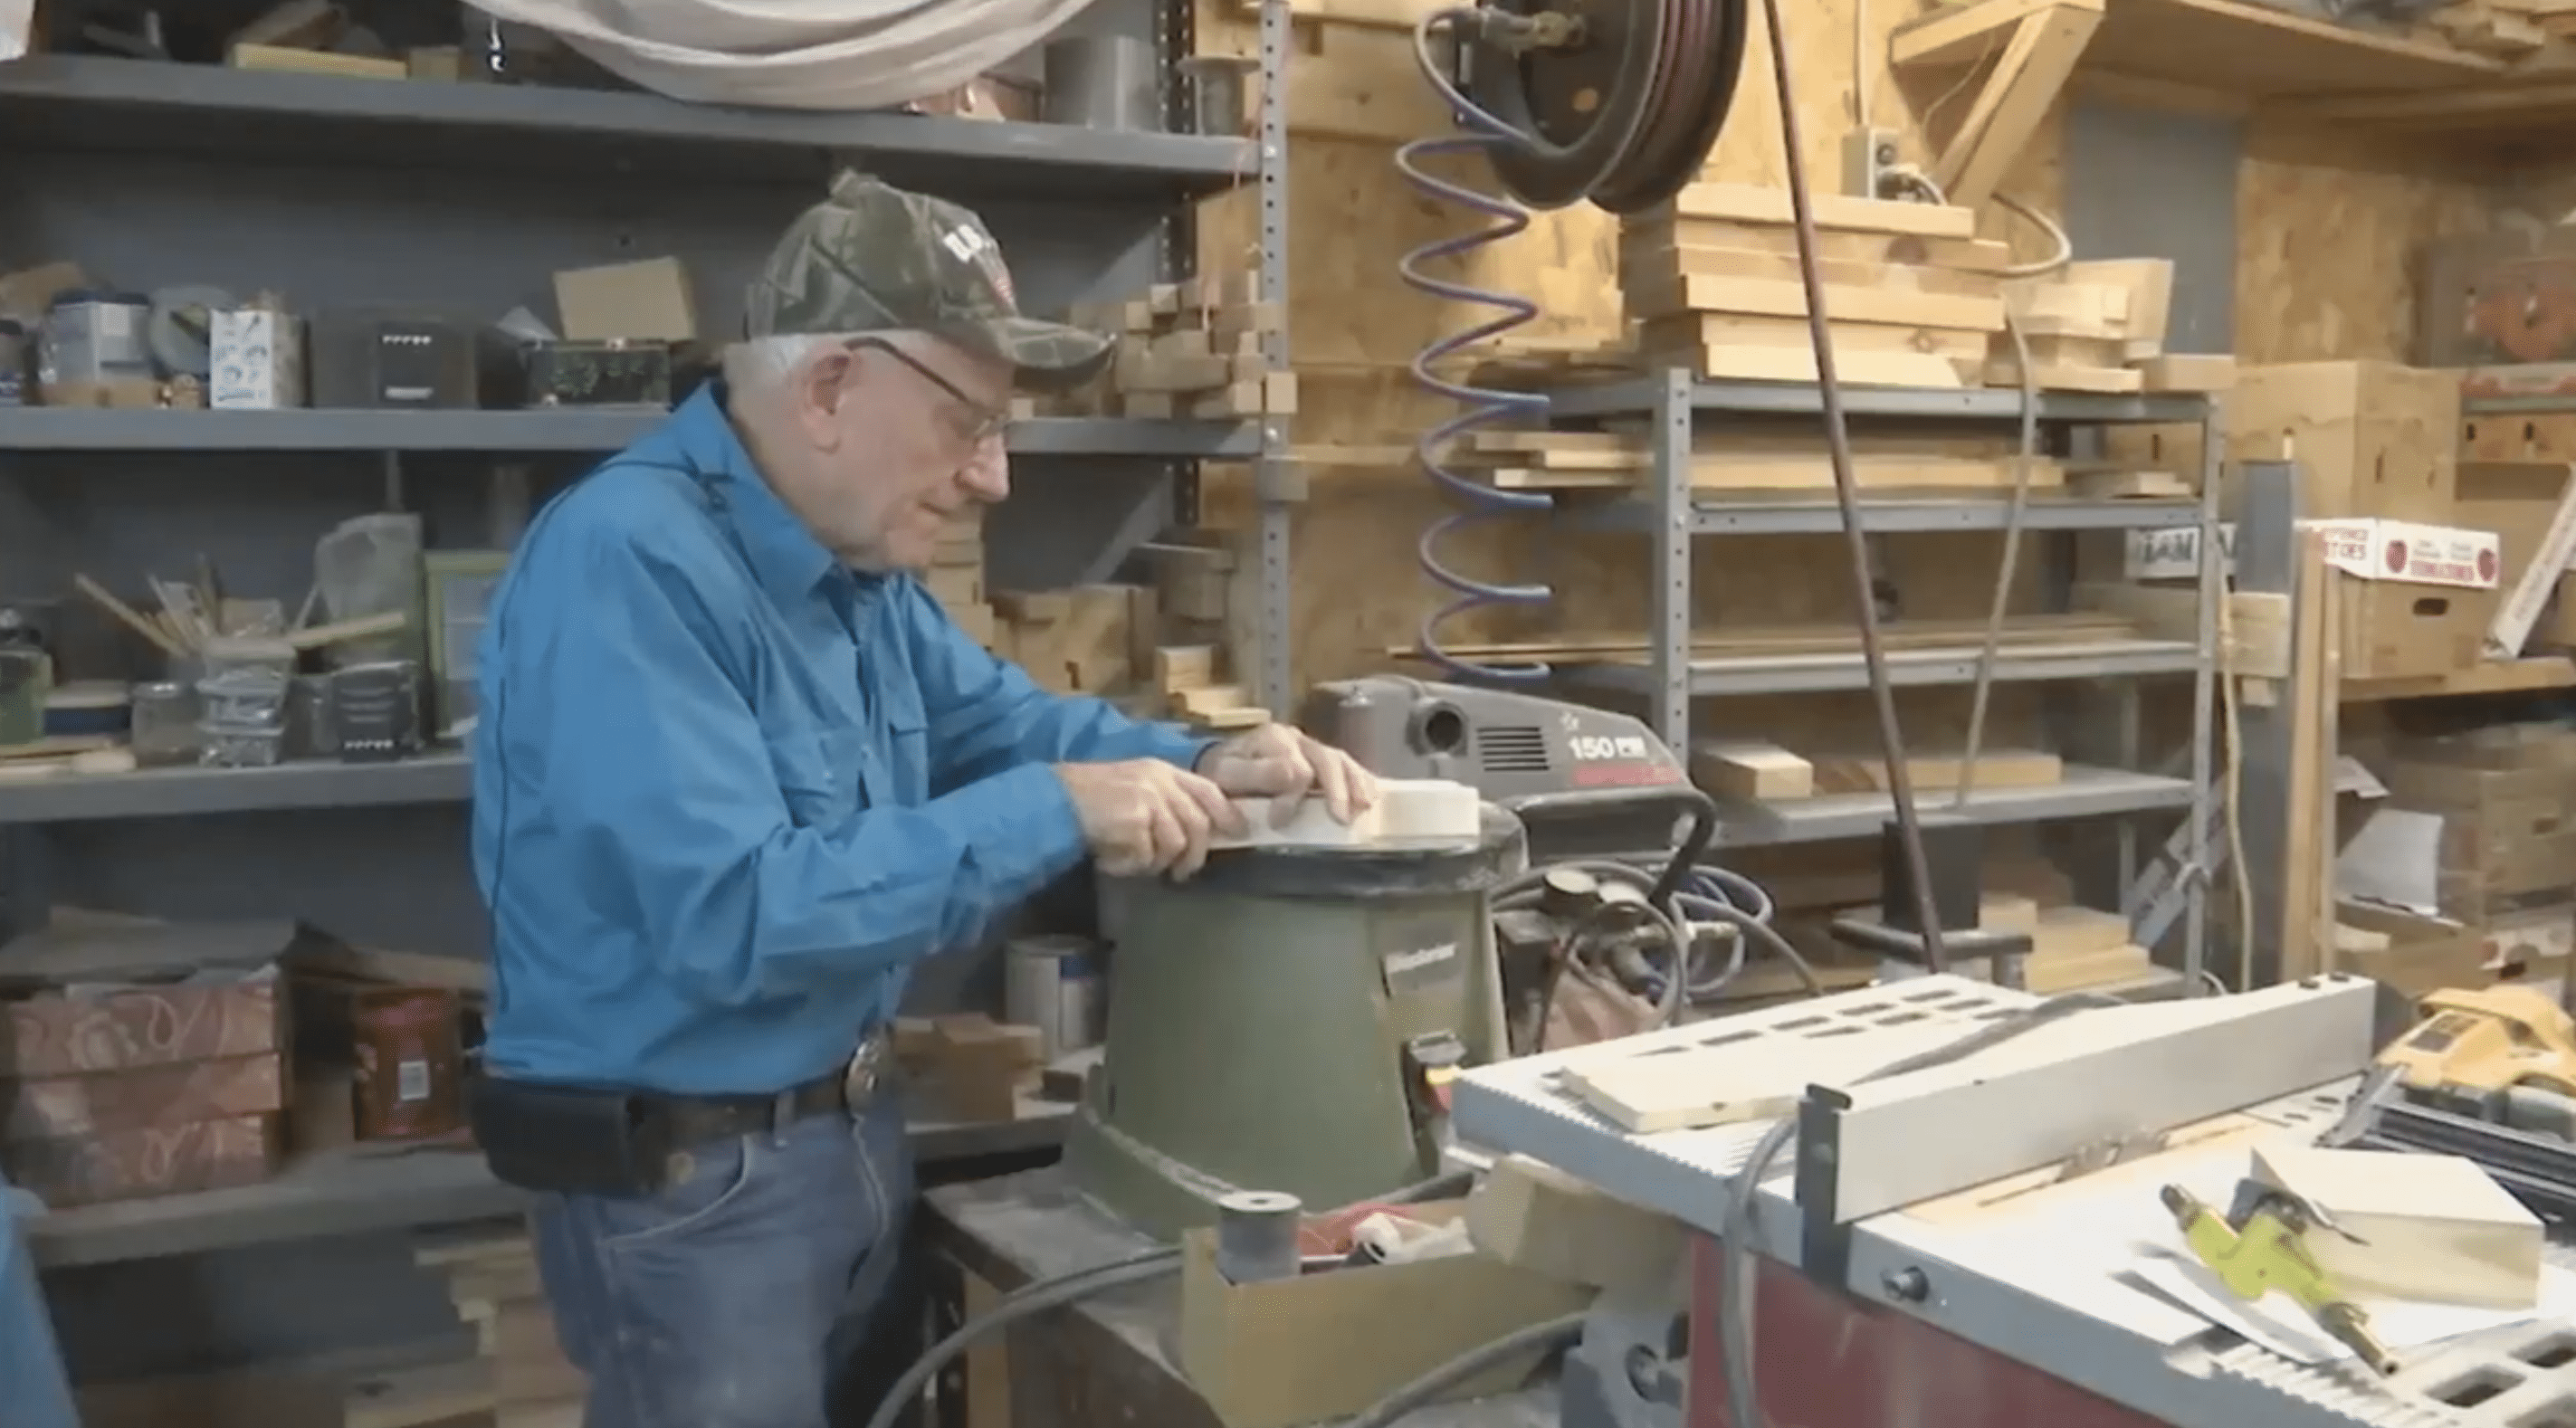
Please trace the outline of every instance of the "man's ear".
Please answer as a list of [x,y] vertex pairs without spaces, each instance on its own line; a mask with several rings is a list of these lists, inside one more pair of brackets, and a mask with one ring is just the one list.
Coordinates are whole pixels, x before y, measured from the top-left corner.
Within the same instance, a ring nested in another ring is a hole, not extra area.
[[799,420],[811,441],[820,449],[834,450],[841,442],[840,406],[849,399],[851,391],[850,375],[857,355],[842,347],[827,348],[802,366],[793,386]]

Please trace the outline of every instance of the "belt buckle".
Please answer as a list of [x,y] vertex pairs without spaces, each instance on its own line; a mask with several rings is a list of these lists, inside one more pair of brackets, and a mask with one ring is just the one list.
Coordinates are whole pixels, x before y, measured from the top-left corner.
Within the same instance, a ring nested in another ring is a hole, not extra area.
[[866,1105],[879,1085],[882,1038],[872,1036],[861,1043],[846,1065],[841,1079],[845,1101],[849,1108],[856,1110]]

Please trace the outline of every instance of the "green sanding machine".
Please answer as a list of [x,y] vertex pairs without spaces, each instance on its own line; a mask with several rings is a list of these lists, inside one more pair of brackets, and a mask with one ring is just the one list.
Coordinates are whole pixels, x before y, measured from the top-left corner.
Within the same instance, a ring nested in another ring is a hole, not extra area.
[[1450,842],[1329,847],[1265,846],[1219,851],[1190,882],[1123,879],[1104,885],[1104,931],[1111,940],[1106,1044],[1070,1130],[1065,1163],[1077,1186],[1120,1218],[1159,1238],[1214,1221],[1219,1198],[1246,1190],[1288,1192],[1313,1210],[1352,1203],[1437,1174],[1449,1076],[1510,1055],[1492,912],[1493,896],[1525,878],[1531,836],[1570,820],[1629,848],[1671,849],[1677,808],[1703,810],[1673,867],[1677,873],[1705,849],[1711,825],[1678,760],[1639,722],[1614,713],[1520,695],[1386,677],[1318,687],[1303,725],[1385,777],[1448,778],[1477,788],[1485,801],[1478,837]]

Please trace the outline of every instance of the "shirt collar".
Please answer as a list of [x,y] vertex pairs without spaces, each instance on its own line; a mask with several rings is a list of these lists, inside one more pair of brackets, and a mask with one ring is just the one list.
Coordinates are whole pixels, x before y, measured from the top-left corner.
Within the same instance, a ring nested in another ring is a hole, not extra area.
[[808,598],[827,577],[848,572],[781,501],[756,466],[725,412],[722,382],[710,380],[675,410],[664,431],[688,466],[711,480],[716,489],[714,517],[733,526],[746,558],[764,589],[783,605]]

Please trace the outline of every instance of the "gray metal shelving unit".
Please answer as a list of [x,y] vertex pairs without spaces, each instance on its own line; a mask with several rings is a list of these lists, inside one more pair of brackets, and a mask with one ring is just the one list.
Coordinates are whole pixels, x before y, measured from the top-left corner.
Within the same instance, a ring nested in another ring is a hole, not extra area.
[[[1262,295],[1285,306],[1287,138],[1283,105],[1263,105],[1250,138],[1188,134],[1176,62],[1194,49],[1188,0],[1133,0],[1082,22],[1151,38],[1162,70],[1166,133],[883,113],[833,114],[695,106],[637,92],[346,78],[51,54],[0,65],[0,246],[12,265],[71,258],[101,283],[144,291],[182,281],[281,293],[298,308],[387,300],[486,315],[545,304],[552,270],[673,252],[691,264],[708,331],[727,331],[758,256],[842,163],[977,206],[1003,241],[1024,303],[1040,313],[1187,274],[1194,199],[1249,189],[1257,196]],[[397,507],[421,513],[433,548],[507,546],[545,491],[653,427],[655,411],[122,411],[0,407],[0,599],[51,604],[102,648],[107,627],[63,595],[76,571],[117,589],[208,552],[241,594],[300,594],[315,535],[346,516]],[[367,944],[477,957],[487,930],[465,864],[468,760],[449,750],[393,764],[318,763],[0,780],[0,914],[30,926],[55,902],[182,918],[299,914]],[[168,1281],[61,1279],[51,1285],[77,1360],[83,1322],[134,1332],[241,1301],[258,1324],[296,1317],[248,1249],[510,1212],[517,1202],[468,1157],[426,1153],[301,1165],[271,1184],[63,1213],[35,1223],[38,1258],[56,1268],[228,1250]],[[1041,418],[1014,424],[1015,498],[986,527],[997,584],[1027,588],[1102,581],[1181,513],[1195,461],[1251,461],[1259,477],[1260,699],[1287,707],[1288,520],[1298,497],[1284,422]],[[917,1126],[922,1154],[949,1157],[1033,1148],[1056,1127],[1020,1133]],[[1291,45],[1287,0],[1261,6],[1258,94],[1284,96]],[[932,999],[972,994],[974,967],[921,975]],[[1287,365],[1284,331],[1268,354]]]
[[[188,451],[447,452],[513,454],[553,452],[604,455],[620,450],[664,420],[659,409],[384,411],[303,409],[274,411],[95,410],[31,407],[0,415],[0,451]],[[1026,456],[1090,456],[1163,459],[1246,458],[1261,452],[1261,429],[1251,422],[1042,417],[1015,422],[1007,436],[1012,454]]]
[[[1648,721],[1676,751],[1690,747],[1696,699],[1867,689],[1868,675],[1858,654],[1693,659],[1693,554],[1698,539],[1734,535],[1832,533],[1845,527],[1832,501],[1701,499],[1692,487],[1693,434],[1728,417],[1821,416],[1822,396],[1815,385],[1700,380],[1687,370],[1673,369],[1634,379],[1551,392],[1549,418],[1558,424],[1644,419],[1652,460],[1646,493],[1571,515],[1591,528],[1637,534],[1651,542],[1651,615],[1644,661],[1559,665],[1564,682],[1642,703]],[[2069,763],[2063,783],[2047,787],[1978,789],[1963,810],[1968,818],[2002,824],[2183,811],[2182,857],[2205,869],[2215,763],[2213,722],[2220,573],[2214,561],[2202,573],[2197,634],[2193,640],[2138,639],[2064,646],[2006,646],[1997,653],[1994,681],[2091,685],[2113,699],[2107,757],[2101,764]],[[2198,500],[2027,499],[2022,527],[2026,534],[2216,527],[2218,442],[2208,441]],[[1819,841],[1872,835],[1894,812],[1884,795],[1852,795],[1726,808],[1720,846]],[[1855,387],[1843,392],[1843,409],[1857,425],[1880,420],[1973,422],[2009,426],[2022,416],[2022,394],[2008,390],[1926,390]],[[2107,396],[2043,392],[2036,413],[2045,433],[2129,423],[2217,425],[2217,402],[2201,395]],[[1863,530],[1876,534],[2002,530],[2009,512],[2007,499],[1863,495]],[[2184,675],[2194,680],[2194,719],[2187,774],[2145,768],[2138,679]],[[1887,664],[1893,685],[1920,688],[1973,683],[1980,650],[1970,648],[1891,651]],[[2183,878],[2182,970],[2196,984],[2205,954],[2203,878]],[[2149,880],[2131,819],[2117,826],[2121,906],[2136,922]]]

